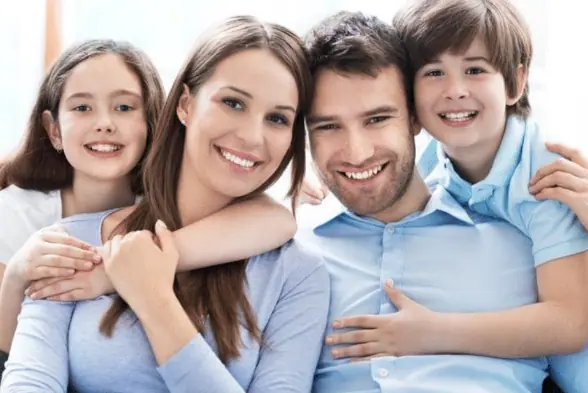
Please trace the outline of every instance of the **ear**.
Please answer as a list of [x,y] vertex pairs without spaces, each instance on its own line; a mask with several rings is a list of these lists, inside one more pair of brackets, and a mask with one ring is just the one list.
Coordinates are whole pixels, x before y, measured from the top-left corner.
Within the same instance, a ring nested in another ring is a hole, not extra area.
[[60,132],[59,131],[58,125],[53,116],[49,110],[45,110],[42,114],[42,123],[45,130],[52,144],[57,151],[63,151],[63,145]]
[[183,91],[178,102],[176,110],[177,116],[181,123],[185,125],[189,117],[190,112],[191,108],[190,108],[192,101],[192,97],[189,90],[188,86],[185,84],[183,84]]
[[413,135],[413,137],[415,137],[421,133],[422,127],[420,123],[414,115],[411,115],[410,118],[410,126],[411,132]]
[[528,75],[527,68],[520,64],[519,64],[516,71],[516,75],[517,89],[515,96],[508,96],[506,102],[507,106],[511,106],[516,104],[524,93],[527,82]]

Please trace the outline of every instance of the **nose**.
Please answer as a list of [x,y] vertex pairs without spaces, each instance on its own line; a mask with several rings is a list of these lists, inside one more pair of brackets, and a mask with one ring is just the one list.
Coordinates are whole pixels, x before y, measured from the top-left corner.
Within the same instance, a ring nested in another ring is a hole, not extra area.
[[374,145],[369,137],[368,131],[360,129],[355,129],[347,131],[347,140],[346,144],[347,148],[346,161],[350,164],[356,166],[360,166],[373,156],[375,152]]
[[108,134],[111,134],[115,132],[116,128],[111,115],[106,109],[100,113],[95,126],[95,132],[104,132]]
[[451,100],[460,100],[465,98],[469,96],[469,91],[466,83],[461,77],[457,76],[449,76],[449,74],[446,79],[445,77],[444,96],[445,98]]
[[238,139],[239,139],[245,148],[252,149],[257,147],[263,144],[265,131],[265,123],[263,119],[252,119],[252,120],[239,126],[236,134]]

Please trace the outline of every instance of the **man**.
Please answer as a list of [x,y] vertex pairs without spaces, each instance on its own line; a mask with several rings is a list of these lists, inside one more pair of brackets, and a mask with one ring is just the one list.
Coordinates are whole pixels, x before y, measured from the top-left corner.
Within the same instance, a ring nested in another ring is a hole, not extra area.
[[[301,231],[296,237],[324,255],[331,275],[331,307],[326,342],[317,371],[314,388],[315,392],[401,392],[405,393],[454,392],[540,392],[547,366],[545,358],[516,359],[517,350],[510,341],[487,329],[476,336],[463,328],[463,317],[470,313],[479,313],[482,322],[496,323],[502,311],[535,303],[537,299],[535,272],[530,241],[508,223],[477,214],[461,206],[441,187],[428,187],[414,168],[415,153],[414,136],[419,132],[412,106],[412,84],[405,51],[395,31],[387,23],[355,13],[340,13],[322,22],[307,38],[316,85],[314,99],[307,121],[314,164],[322,180],[347,209],[323,220],[311,231]],[[384,335],[391,338],[384,347],[377,339]],[[349,356],[360,361],[348,362]]]

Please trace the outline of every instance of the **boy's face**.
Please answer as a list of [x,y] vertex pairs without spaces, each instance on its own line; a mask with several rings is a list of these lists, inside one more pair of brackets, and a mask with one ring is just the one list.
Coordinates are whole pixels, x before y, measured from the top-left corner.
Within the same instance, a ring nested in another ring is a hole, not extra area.
[[489,63],[490,55],[482,39],[478,36],[466,51],[461,54],[446,52],[433,62],[422,67],[415,75],[415,101],[418,120],[427,131],[444,145],[447,153],[451,156],[466,148],[472,154],[482,154],[495,151],[499,144],[503,134],[506,118],[506,107],[515,104],[519,97],[508,97],[503,75]]

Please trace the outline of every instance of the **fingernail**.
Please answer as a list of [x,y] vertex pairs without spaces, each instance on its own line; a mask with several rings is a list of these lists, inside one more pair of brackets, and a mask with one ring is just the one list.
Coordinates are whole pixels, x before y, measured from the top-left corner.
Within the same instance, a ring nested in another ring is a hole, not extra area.
[[102,257],[100,255],[96,255],[93,257],[93,261],[96,263],[100,263],[102,261]]
[[333,350],[332,353],[333,358],[338,358],[340,356],[340,352],[337,350]]
[[66,272],[67,274],[72,275],[76,272],[75,271],[74,269],[68,269]]
[[90,262],[85,262],[87,263],[84,263],[83,267],[86,269],[91,269],[94,265],[94,264]]
[[24,293],[26,297],[27,296],[30,296],[31,291],[30,289],[26,289]]
[[167,229],[167,227],[165,223],[161,220],[157,220],[157,221],[155,225],[160,227],[162,229]]
[[386,280],[385,284],[388,288],[392,288],[394,287],[394,283],[393,280],[389,279],[387,280]]
[[329,337],[326,338],[326,343],[329,345],[333,344],[333,338],[329,336]]
[[31,299],[35,300],[39,298],[39,294],[38,293],[34,293],[30,295]]
[[333,321],[333,325],[332,323],[333,328],[337,329],[342,327],[342,325],[341,321],[337,320]]

